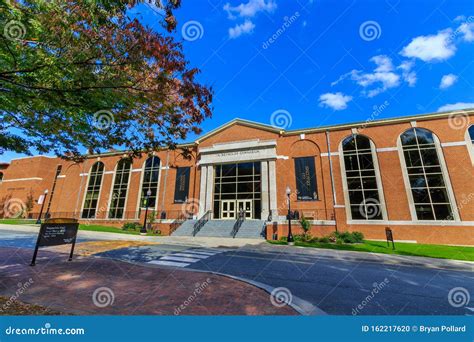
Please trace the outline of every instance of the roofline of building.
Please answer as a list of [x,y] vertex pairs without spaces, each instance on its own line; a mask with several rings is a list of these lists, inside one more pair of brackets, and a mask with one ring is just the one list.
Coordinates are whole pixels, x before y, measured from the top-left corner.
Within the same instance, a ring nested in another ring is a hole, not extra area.
[[[240,118],[236,118],[218,127],[199,137],[195,140],[187,143],[177,144],[175,148],[179,149],[190,148],[198,146],[201,142],[214,135],[236,124],[241,124],[245,126],[272,132],[284,136],[288,136],[300,134],[306,134],[340,130],[353,128],[364,127],[364,128],[378,126],[416,121],[421,121],[446,118],[455,115],[474,115],[474,108],[467,108],[467,109],[430,113],[383,119],[371,120],[341,124],[316,127],[292,130],[286,130],[274,126]],[[112,152],[106,152],[99,154],[87,154],[85,158],[92,158],[122,155],[127,153],[127,151],[114,151]],[[157,150],[168,150],[168,147],[164,147]]]

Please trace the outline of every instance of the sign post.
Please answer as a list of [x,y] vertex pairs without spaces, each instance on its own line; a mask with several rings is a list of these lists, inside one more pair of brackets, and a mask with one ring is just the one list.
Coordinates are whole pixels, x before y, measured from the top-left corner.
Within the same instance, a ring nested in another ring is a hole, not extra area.
[[388,227],[385,228],[387,243],[387,247],[389,247],[389,241],[393,242],[392,243],[392,249],[395,250],[395,248],[393,236],[392,230]]
[[39,247],[43,247],[67,244],[72,244],[68,261],[72,260],[77,234],[79,224],[77,219],[63,219],[57,218],[47,220],[41,225],[35,247],[34,254],[30,266],[35,266],[35,263]]

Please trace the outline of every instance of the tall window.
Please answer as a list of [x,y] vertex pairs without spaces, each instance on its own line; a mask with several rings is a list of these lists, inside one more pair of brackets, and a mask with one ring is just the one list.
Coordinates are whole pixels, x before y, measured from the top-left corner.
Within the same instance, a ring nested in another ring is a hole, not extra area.
[[469,137],[473,146],[474,146],[474,125],[471,125],[468,130]]
[[443,173],[437,149],[438,142],[432,133],[426,129],[418,128],[411,128],[403,133],[400,137],[409,183],[418,220],[454,220],[452,207],[449,198],[446,184],[446,180]]
[[2,182],[3,178],[3,174],[4,173],[0,172],[0,184]]
[[104,164],[101,162],[96,162],[92,167],[89,174],[89,179],[88,186],[86,190],[86,194],[82,214],[82,218],[95,218],[99,197],[102,180],[104,169]]
[[157,195],[158,183],[160,168],[160,160],[157,156],[152,156],[147,159],[145,163],[143,178],[141,196],[140,206],[145,208],[146,202],[146,195],[149,189],[151,193],[149,198],[148,207],[155,207],[156,203]]
[[109,218],[123,218],[127,193],[127,190],[130,176],[131,166],[131,162],[129,158],[124,158],[119,161],[117,165],[112,193],[111,202],[109,213]]
[[342,143],[342,150],[346,177],[345,181],[347,185],[351,217],[356,220],[383,220],[382,207],[374,160],[375,158],[375,151],[369,138],[355,134],[344,139]]

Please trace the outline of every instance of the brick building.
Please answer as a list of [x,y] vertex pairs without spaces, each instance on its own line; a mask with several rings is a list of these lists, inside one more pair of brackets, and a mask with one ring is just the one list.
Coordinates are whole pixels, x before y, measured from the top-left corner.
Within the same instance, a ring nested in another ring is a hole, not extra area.
[[[125,222],[143,222],[147,192],[150,211],[156,215],[155,225],[166,235],[187,221],[194,222],[204,216],[212,221],[235,222],[243,209],[247,220],[260,223],[267,238],[287,235],[288,188],[296,234],[300,228],[296,218],[304,216],[312,222],[312,235],[321,236],[334,231],[361,231],[369,239],[385,239],[385,227],[392,227],[395,240],[443,244],[474,245],[474,187],[473,176],[474,154],[474,109],[460,112],[448,112],[297,130],[284,130],[267,125],[236,119],[202,136],[192,143],[180,145],[178,150],[160,150],[133,160],[127,159],[123,152],[111,152],[98,155],[88,155],[84,163],[73,163],[57,158],[38,156],[12,160],[10,165],[0,166],[0,204],[4,218],[16,214],[19,208],[29,207],[23,215],[35,217],[41,209],[37,199],[48,189],[43,211],[54,217],[75,217],[87,222],[120,226]],[[190,160],[183,156],[182,149],[189,150]]]

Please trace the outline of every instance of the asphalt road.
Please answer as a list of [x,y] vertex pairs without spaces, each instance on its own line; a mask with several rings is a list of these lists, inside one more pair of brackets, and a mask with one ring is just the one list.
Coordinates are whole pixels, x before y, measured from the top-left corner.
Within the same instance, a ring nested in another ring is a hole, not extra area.
[[[307,301],[329,314],[352,315],[465,315],[474,314],[474,269],[469,266],[457,269],[448,266],[438,267],[428,259],[413,265],[405,263],[390,262],[390,257],[364,259],[364,253],[355,253],[336,251],[281,247],[264,244],[260,246],[248,246],[240,248],[201,248],[194,246],[160,244],[155,246],[132,247],[104,252],[96,255],[116,259],[150,264],[161,267],[177,267],[185,269],[217,272],[259,282],[276,288],[283,287],[283,292]],[[0,246],[33,248],[35,239],[35,234],[0,230]]]

